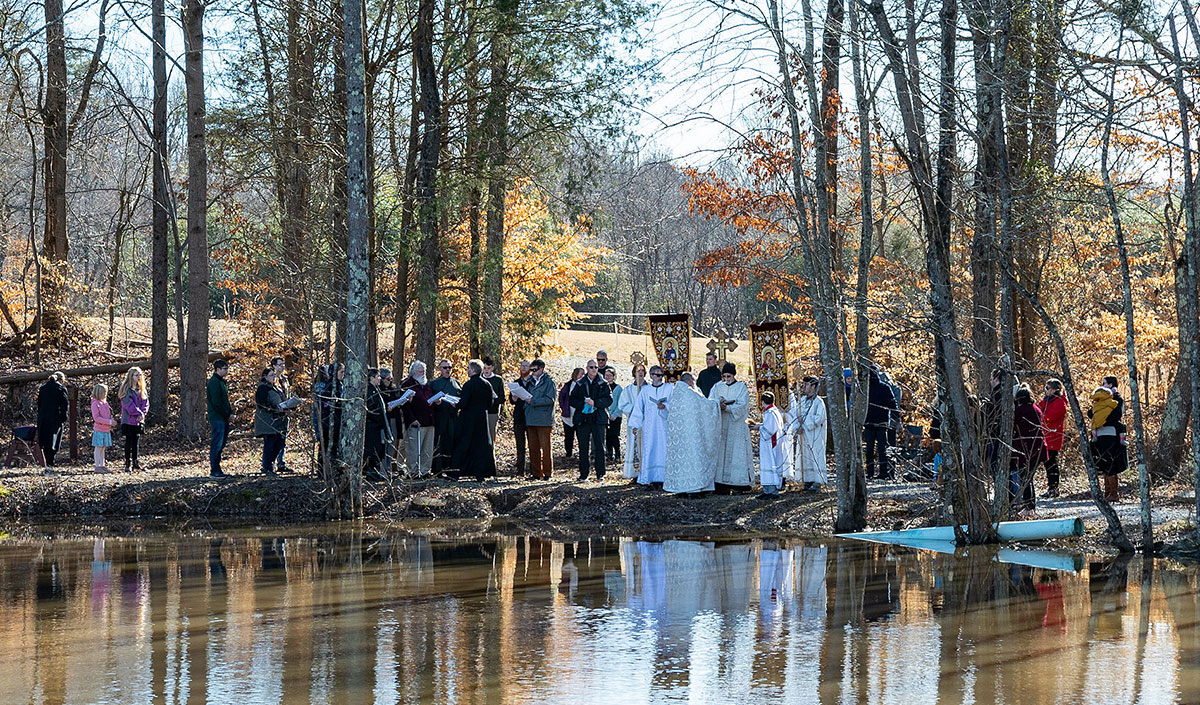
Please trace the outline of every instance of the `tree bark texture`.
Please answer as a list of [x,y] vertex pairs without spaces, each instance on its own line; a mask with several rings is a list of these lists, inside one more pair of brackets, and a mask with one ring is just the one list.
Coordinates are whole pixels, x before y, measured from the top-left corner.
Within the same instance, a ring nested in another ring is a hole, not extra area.
[[196,440],[203,436],[206,423],[206,380],[210,305],[209,263],[207,235],[207,158],[203,20],[204,16],[204,0],[187,0],[183,8],[182,23],[185,45],[185,74],[189,181],[188,190],[187,242],[188,258],[188,321],[186,343],[181,349],[181,411],[179,421],[179,436]]
[[423,131],[419,156],[416,193],[418,206],[417,217],[420,230],[419,267],[417,277],[416,357],[434,365],[437,352],[438,287],[441,262],[441,248],[439,240],[439,209],[436,179],[441,146],[442,118],[436,67],[433,54],[433,32],[435,0],[420,0],[414,41],[423,118]]
[[498,371],[502,368],[503,276],[505,233],[505,200],[508,184],[507,169],[509,156],[508,127],[510,94],[509,68],[512,38],[517,30],[519,0],[497,0],[497,26],[492,38],[491,73],[491,86],[483,119],[483,132],[488,158],[488,190],[486,232],[486,246],[483,262],[483,316],[480,340],[480,348],[484,355],[490,355]]
[[365,439],[367,372],[369,366],[367,333],[368,301],[368,230],[366,142],[367,130],[365,111],[365,74],[363,48],[363,0],[344,0],[344,53],[346,72],[347,118],[346,122],[347,186],[347,295],[345,308],[347,317],[346,370],[343,393],[346,400],[343,412],[339,454],[345,466],[345,479],[334,488],[336,513],[343,517],[360,516],[362,507],[361,493],[363,452]]
[[66,201],[68,132],[67,98],[68,82],[63,0],[44,0],[46,30],[46,62],[45,91],[42,108],[43,134],[43,188],[45,211],[43,237],[43,264],[41,285],[42,309],[40,319],[36,322],[46,339],[55,339],[62,327],[64,310],[64,278],[66,274],[69,245],[66,227],[67,205]]
[[152,67],[154,91],[152,114],[152,275],[152,307],[150,395],[149,421],[165,419],[168,386],[167,360],[168,356],[168,288],[169,266],[168,242],[170,185],[167,138],[167,94],[168,86],[165,45],[166,24],[164,0],[152,0]]

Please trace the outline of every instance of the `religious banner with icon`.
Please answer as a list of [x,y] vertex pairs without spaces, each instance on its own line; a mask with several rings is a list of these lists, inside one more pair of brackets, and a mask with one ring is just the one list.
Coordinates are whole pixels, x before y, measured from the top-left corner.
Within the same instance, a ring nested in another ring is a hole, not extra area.
[[762,408],[761,394],[766,391],[771,391],[775,397],[775,405],[783,412],[787,411],[789,404],[789,394],[784,323],[777,321],[769,321],[757,325],[753,324],[749,325],[752,355],[751,356],[760,413]]
[[648,320],[652,342],[659,363],[663,368],[668,381],[677,381],[679,376],[690,368],[690,353],[691,331],[688,314],[648,315]]

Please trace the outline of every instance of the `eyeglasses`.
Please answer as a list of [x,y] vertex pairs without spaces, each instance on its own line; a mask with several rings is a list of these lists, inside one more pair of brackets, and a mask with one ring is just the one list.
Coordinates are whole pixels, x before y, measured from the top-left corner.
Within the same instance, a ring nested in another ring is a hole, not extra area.
[[587,368],[587,369],[592,370],[598,369],[599,368],[595,365],[589,365]]
[[662,374],[664,373],[651,373],[651,375],[649,376],[660,377],[665,376]]
[[445,370],[450,370],[453,368],[450,366],[441,366],[440,369]]

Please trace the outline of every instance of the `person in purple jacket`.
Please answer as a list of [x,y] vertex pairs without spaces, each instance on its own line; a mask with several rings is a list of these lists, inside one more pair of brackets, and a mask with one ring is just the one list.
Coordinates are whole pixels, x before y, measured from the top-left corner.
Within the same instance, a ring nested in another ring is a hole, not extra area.
[[141,471],[138,455],[138,447],[149,406],[144,375],[139,367],[134,366],[128,370],[122,383],[119,388],[119,393],[121,408],[121,427],[124,438],[125,471]]

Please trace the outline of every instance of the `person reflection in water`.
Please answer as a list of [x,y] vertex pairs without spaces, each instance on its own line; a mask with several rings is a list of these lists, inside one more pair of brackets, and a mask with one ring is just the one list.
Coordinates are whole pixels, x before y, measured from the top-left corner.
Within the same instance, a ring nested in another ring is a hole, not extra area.
[[1036,587],[1039,597],[1045,604],[1045,612],[1042,622],[1043,628],[1052,628],[1056,627],[1063,633],[1067,633],[1067,624],[1062,586],[1054,572],[1046,571],[1040,575]]

